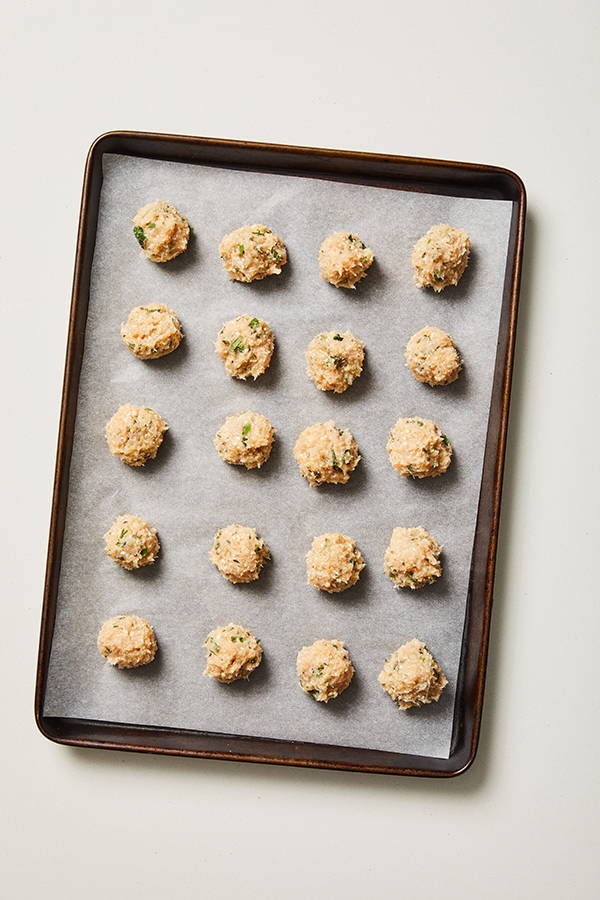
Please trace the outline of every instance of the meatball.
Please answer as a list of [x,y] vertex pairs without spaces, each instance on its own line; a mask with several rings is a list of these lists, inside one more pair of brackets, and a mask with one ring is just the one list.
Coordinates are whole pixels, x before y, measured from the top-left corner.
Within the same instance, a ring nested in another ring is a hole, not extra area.
[[263,539],[258,535],[255,529],[237,524],[232,524],[216,532],[210,554],[210,559],[224,577],[232,583],[247,583],[257,580],[266,561],[270,559],[270,551]]
[[314,538],[311,548],[306,557],[308,583],[314,587],[330,593],[339,593],[356,584],[365,565],[363,558],[354,541],[348,536],[338,533],[325,533]]
[[188,222],[175,207],[164,201],[155,201],[140,209],[133,220],[134,224],[133,232],[145,256],[154,262],[161,263],[171,260],[185,251],[188,245],[190,230]]
[[151,408],[137,407],[130,404],[121,405],[106,426],[106,439],[111,452],[125,463],[135,467],[142,466],[150,459],[155,458],[168,426],[162,417]]
[[229,416],[217,432],[214,439],[214,444],[220,457],[227,463],[235,465],[243,465],[248,469],[259,468],[268,460],[271,453],[275,432],[269,420],[260,414],[250,411],[241,414]]
[[152,304],[145,306],[138,306],[131,310],[126,323],[121,324],[121,337],[124,343],[134,355],[141,359],[154,359],[162,357],[174,351],[179,345],[183,336],[180,322],[174,311],[164,304]]
[[225,323],[218,334],[215,346],[215,350],[224,362],[226,371],[230,376],[244,380],[249,377],[255,380],[266,371],[270,363],[274,348],[274,336],[268,324],[259,318],[243,315]]
[[279,275],[287,260],[286,247],[282,239],[266,226],[261,224],[255,224],[242,227],[224,236],[220,243],[219,252],[225,269],[229,274],[231,280],[248,283],[273,275]]
[[437,476],[445,472],[450,464],[452,453],[452,447],[447,437],[433,421],[416,417],[398,419],[389,436],[386,448],[392,465],[403,477],[423,478]]
[[147,621],[135,615],[119,615],[105,622],[100,629],[97,640],[98,650],[108,663],[119,668],[133,668],[147,664],[154,660],[158,647],[153,628]]
[[361,373],[364,359],[364,344],[349,332],[342,333],[332,331],[318,334],[309,344],[306,351],[307,373],[319,390],[341,393],[347,389]]
[[385,553],[384,560],[385,572],[397,588],[406,588],[417,589],[433,582],[442,575],[440,557],[442,549],[435,539],[421,527],[395,527],[392,533],[389,545]]
[[449,285],[457,285],[467,266],[470,250],[470,238],[463,230],[442,224],[431,227],[416,243],[412,255],[412,261],[414,280],[419,287],[433,287],[435,292],[439,292]]
[[450,384],[457,379],[463,366],[463,362],[451,337],[439,329],[427,325],[411,337],[406,347],[405,355],[406,365],[417,381],[433,386]]
[[321,639],[316,641],[311,645],[303,647],[299,652],[297,658],[297,670],[300,686],[304,692],[310,695],[317,701],[327,702],[340,694],[349,686],[355,671],[347,650],[342,641]]
[[156,529],[147,524],[143,519],[132,515],[123,515],[118,517],[104,536],[107,556],[127,570],[134,570],[155,563],[160,547]]
[[374,259],[373,251],[355,234],[343,230],[332,234],[323,241],[319,253],[320,273],[322,278],[335,286],[351,289],[365,276]]
[[241,679],[248,679],[261,662],[263,653],[259,640],[249,631],[240,625],[232,623],[228,625],[217,627],[209,633],[204,643],[207,653],[207,666],[203,673],[223,683],[228,683]]
[[383,668],[378,677],[381,686],[398,705],[401,710],[423,705],[439,699],[443,689],[448,683],[444,673],[423,642],[415,638],[403,645],[393,653],[389,659],[385,660]]
[[346,429],[337,428],[333,420],[322,424],[317,424],[307,427],[299,436],[294,447],[294,455],[302,474],[312,487],[327,483],[346,483],[361,459],[358,447],[350,431]]

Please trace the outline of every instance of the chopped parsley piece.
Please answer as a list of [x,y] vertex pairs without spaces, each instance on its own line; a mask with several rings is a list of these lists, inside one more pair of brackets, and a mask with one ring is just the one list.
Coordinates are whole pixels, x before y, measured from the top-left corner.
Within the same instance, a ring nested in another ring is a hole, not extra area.
[[238,247],[238,254],[239,256],[243,256],[245,252],[245,249],[243,244],[239,244]]
[[148,555],[149,551],[146,545],[142,547],[139,553],[139,555],[143,558],[144,558]]
[[152,228],[152,229],[156,227],[156,223],[150,222],[152,223],[147,223],[146,226],[148,228]]
[[343,454],[342,457],[342,464],[347,466],[350,462],[352,458],[352,452],[350,449],[346,449]]
[[332,447],[332,464],[334,471],[338,471],[341,472],[342,470],[341,466],[340,466],[334,449]]
[[258,318],[254,317],[248,323],[250,328],[254,329],[258,328],[260,324],[260,320]]
[[351,242],[355,241],[354,240],[354,235],[350,234],[348,234],[347,239]]
[[441,438],[442,442],[446,447],[450,447],[450,442],[446,435],[444,434],[442,434]]
[[343,341],[343,336],[338,333],[337,333],[333,336],[333,340],[338,341]]
[[134,235],[141,247],[143,247],[145,243],[146,239],[145,234],[143,228],[138,226],[134,226],[133,231]]
[[247,437],[251,429],[251,423],[246,423],[248,424],[245,424],[242,430],[242,437],[241,439],[245,447],[247,444]]
[[264,232],[260,230],[256,230],[256,231],[251,232],[251,234],[258,235],[260,235],[259,236],[264,234]]
[[245,346],[244,346],[242,337],[238,335],[229,345],[229,352],[240,352],[245,350]]
[[279,261],[281,258],[281,256],[275,248],[271,248],[271,254],[276,261]]

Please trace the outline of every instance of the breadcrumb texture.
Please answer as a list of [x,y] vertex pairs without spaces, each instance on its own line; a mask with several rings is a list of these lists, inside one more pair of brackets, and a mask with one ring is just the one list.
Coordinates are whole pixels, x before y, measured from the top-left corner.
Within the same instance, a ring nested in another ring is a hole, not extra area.
[[131,310],[126,323],[121,324],[121,338],[130,351],[140,359],[154,359],[162,357],[174,351],[180,344],[183,336],[180,322],[174,311],[164,304],[152,304],[144,306],[138,306]]
[[433,386],[446,385],[457,380],[463,366],[463,362],[451,337],[440,329],[430,326],[426,326],[412,336],[408,342],[405,353],[406,365],[417,381]]
[[108,557],[127,570],[134,570],[154,563],[158,555],[160,547],[156,529],[139,517],[132,515],[123,515],[118,517],[104,536],[106,551]]
[[361,375],[364,359],[364,343],[349,332],[342,333],[334,331],[317,334],[309,344],[306,351],[307,374],[320,390],[342,393]]
[[273,445],[275,432],[269,420],[262,415],[251,411],[247,411],[240,414],[229,416],[217,432],[214,439],[214,444],[220,457],[227,463],[235,465],[244,465],[247,469],[260,468],[269,458]]
[[250,377],[255,380],[266,371],[270,363],[274,349],[274,336],[268,324],[264,321],[256,317],[248,315],[242,315],[225,323],[219,332],[215,344],[215,350],[224,362],[226,371],[230,376],[244,380]]
[[241,679],[248,679],[261,662],[263,653],[259,640],[248,630],[238,624],[231,623],[216,628],[209,633],[204,643],[207,653],[207,666],[203,673],[223,683],[228,683]]
[[326,533],[315,537],[306,558],[308,584],[318,589],[331,593],[339,593],[353,586],[359,580],[360,574],[365,565],[364,560],[354,541],[349,537],[340,533]]
[[412,264],[415,283],[420,287],[431,287],[438,293],[448,286],[457,285],[468,264],[470,249],[470,239],[466,232],[441,223],[432,227],[416,242],[412,255]]
[[187,249],[190,232],[188,221],[175,207],[164,201],[156,201],[141,208],[133,219],[135,236],[142,249],[143,254],[149,259],[155,262],[161,263],[169,261],[182,253]]
[[397,588],[406,588],[417,589],[432,583],[443,574],[440,559],[442,548],[432,536],[419,526],[410,528],[400,527],[394,528],[384,559],[385,572]]
[[119,668],[133,668],[148,664],[154,660],[158,647],[153,628],[147,621],[135,615],[119,615],[105,622],[100,629],[97,640],[98,650],[108,663]]
[[257,580],[266,561],[270,559],[270,551],[263,539],[259,536],[254,528],[236,524],[232,524],[216,532],[210,554],[210,559],[224,577],[232,583],[247,583]]
[[415,638],[403,645],[391,655],[389,659],[385,660],[383,668],[378,677],[381,686],[398,705],[401,710],[423,705],[439,699],[443,689],[448,683],[444,673],[423,642]]
[[311,486],[318,486],[324,483],[347,483],[352,473],[361,459],[358,446],[349,429],[341,429],[336,426],[334,421],[308,426],[299,436],[294,447],[294,455],[301,473],[307,480]]
[[341,641],[320,639],[300,650],[297,657],[297,672],[301,689],[319,702],[326,702],[337,697],[349,686],[355,672],[347,649]]
[[108,446],[111,452],[125,463],[135,467],[142,466],[150,459],[155,458],[159,449],[168,426],[164,419],[152,409],[125,404],[120,407],[106,425],[106,437]]
[[283,240],[269,228],[261,223],[242,227],[224,236],[220,243],[219,252],[225,269],[228,273],[231,280],[248,283],[259,280],[271,275],[279,275],[287,260],[287,251]]
[[365,277],[374,259],[373,251],[355,234],[347,231],[340,231],[332,234],[324,240],[320,248],[319,256],[320,272],[322,278],[334,286],[351,289],[355,289],[356,284]]
[[392,466],[404,477],[422,478],[439,476],[448,469],[452,456],[452,447],[447,437],[433,421],[417,417],[399,418],[390,433],[386,447]]

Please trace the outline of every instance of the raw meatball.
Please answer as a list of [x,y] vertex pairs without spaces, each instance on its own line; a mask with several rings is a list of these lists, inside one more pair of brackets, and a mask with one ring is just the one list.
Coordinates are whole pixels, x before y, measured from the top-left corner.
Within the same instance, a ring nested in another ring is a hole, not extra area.
[[155,201],[140,209],[133,220],[134,224],[133,232],[146,257],[152,261],[160,263],[168,261],[185,251],[187,247],[190,233],[190,229],[187,219],[183,217],[175,207],[164,201]]
[[215,346],[216,351],[224,362],[227,373],[233,377],[244,380],[250,376],[255,380],[266,371],[270,363],[274,348],[274,337],[268,324],[259,318],[243,315],[225,323],[218,334]]
[[216,532],[210,555],[211,560],[225,578],[234,583],[247,583],[257,580],[265,563],[270,557],[270,551],[263,539],[258,535],[255,529],[237,524],[232,524]]
[[437,293],[449,285],[456,285],[467,267],[470,249],[470,238],[464,231],[443,224],[434,226],[416,242],[412,255],[414,279],[419,287],[432,287]]
[[219,251],[225,270],[229,273],[231,280],[249,283],[257,280],[261,280],[270,275],[277,275],[281,273],[282,267],[287,262],[287,251],[283,240],[266,226],[261,224],[255,224],[242,227],[224,236],[220,244]]
[[249,469],[261,467],[269,458],[274,440],[275,432],[269,420],[260,414],[250,411],[236,415],[229,416],[215,435],[214,444],[220,457],[226,462],[235,465],[242,465]]
[[358,447],[349,429],[338,429],[332,420],[325,423],[309,426],[299,436],[294,447],[294,455],[302,474],[312,487],[327,483],[346,483],[361,459]]
[[297,658],[297,670],[300,686],[304,692],[312,696],[315,700],[326,702],[336,697],[346,689],[351,681],[355,671],[346,648],[342,641],[326,640],[316,640],[312,645],[303,647],[299,652]]
[[451,337],[439,329],[430,326],[426,326],[411,337],[407,345],[405,353],[406,364],[416,380],[433,386],[450,384],[457,379],[462,368],[463,362]]
[[398,419],[389,436],[386,448],[392,465],[403,477],[411,476],[415,478],[435,477],[445,472],[450,464],[452,453],[452,447],[447,437],[433,421],[416,417]]
[[143,466],[147,460],[155,458],[168,426],[161,416],[152,409],[125,404],[121,406],[106,425],[106,437],[109,449],[116,456],[131,467]]
[[378,679],[383,688],[398,705],[402,709],[423,705],[438,700],[443,689],[448,683],[444,673],[423,642],[415,638],[403,645],[386,660]]
[[163,357],[178,348],[183,336],[180,323],[174,311],[162,303],[143,306],[138,306],[131,310],[126,323],[121,325],[121,336],[123,341],[133,354],[141,359],[151,359]]
[[335,286],[354,289],[356,284],[365,276],[374,259],[373,251],[355,234],[343,230],[332,234],[324,240],[321,246],[319,258],[321,277]]
[[331,331],[317,335],[309,344],[306,353],[307,373],[314,383],[320,390],[341,393],[345,391],[361,373],[364,359],[364,344],[349,332],[342,333]]
[[147,664],[154,660],[158,647],[153,628],[147,621],[135,615],[119,615],[105,622],[100,629],[97,640],[98,649],[101,654],[110,664],[119,668],[133,668]]
[[384,555],[384,567],[387,574],[397,588],[406,587],[413,589],[420,588],[435,581],[442,573],[442,569],[439,559],[442,549],[435,539],[421,527],[406,528],[402,527],[395,527],[392,533],[389,545]]
[[326,533],[314,538],[311,548],[306,557],[308,583],[318,589],[332,593],[339,593],[356,584],[365,565],[363,558],[354,541],[348,536],[338,533]]
[[248,679],[252,673],[260,664],[263,652],[259,641],[250,631],[237,624],[231,623],[226,626],[217,627],[209,633],[204,643],[207,653],[207,667],[203,673],[223,683],[228,683],[241,679]]
[[156,529],[147,524],[143,519],[132,515],[124,515],[118,517],[104,536],[107,556],[126,569],[132,570],[152,564],[156,560],[160,547]]

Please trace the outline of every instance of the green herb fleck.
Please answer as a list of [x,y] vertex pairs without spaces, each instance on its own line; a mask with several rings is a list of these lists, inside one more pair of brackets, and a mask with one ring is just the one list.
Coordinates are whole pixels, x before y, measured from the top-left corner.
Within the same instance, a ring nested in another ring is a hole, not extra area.
[[242,430],[242,435],[241,439],[243,443],[245,447],[247,444],[247,437],[251,429],[251,423],[246,423],[248,424],[245,424]]
[[333,336],[333,340],[338,341],[343,341],[343,336],[338,333],[337,333]]
[[143,228],[138,226],[134,226],[133,231],[135,237],[142,248],[144,246],[146,239],[145,234]]
[[251,232],[251,234],[258,235],[260,235],[259,236],[264,234],[264,232],[260,230],[256,230],[256,231]]
[[147,223],[146,226],[148,228],[154,229],[156,227],[156,223],[150,222],[152,223]]
[[145,547],[142,547],[139,553],[139,555],[143,558],[144,558],[148,555],[149,551],[147,546],[143,546]]
[[245,350],[245,346],[244,346],[242,337],[238,335],[229,345],[229,352],[240,352]]
[[272,248],[271,250],[271,254],[276,261],[279,261],[281,258],[281,256],[276,249],[277,248]]
[[354,239],[354,235],[348,233],[347,238],[350,242],[353,242],[355,238]]
[[445,445],[443,446],[449,447],[451,446],[449,440],[445,434],[442,434],[441,437],[442,443]]
[[243,256],[245,252],[245,249],[243,244],[239,244],[238,247],[238,254],[239,256]]
[[352,458],[352,452],[350,449],[346,449],[343,454],[342,457],[342,464],[347,466],[350,462]]
[[260,321],[258,318],[254,317],[248,322],[249,326],[253,329],[257,329],[260,325]]
[[341,466],[340,466],[334,449],[332,447],[332,464],[334,471],[336,471],[341,472],[342,470]]

